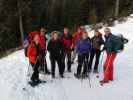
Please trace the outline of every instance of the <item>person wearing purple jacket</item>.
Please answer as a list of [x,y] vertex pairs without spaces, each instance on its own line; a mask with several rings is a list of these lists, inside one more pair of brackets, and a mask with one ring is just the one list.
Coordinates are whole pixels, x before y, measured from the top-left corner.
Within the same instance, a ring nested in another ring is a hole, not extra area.
[[[87,75],[87,71],[89,54],[91,50],[91,44],[89,36],[88,38],[88,33],[86,32],[85,31],[82,35],[81,39],[77,42],[76,46],[76,50],[78,55],[78,62],[77,73],[76,73],[73,75],[77,78],[80,78],[82,76],[80,75],[86,76]],[[81,72],[83,66],[83,71],[81,75]]]

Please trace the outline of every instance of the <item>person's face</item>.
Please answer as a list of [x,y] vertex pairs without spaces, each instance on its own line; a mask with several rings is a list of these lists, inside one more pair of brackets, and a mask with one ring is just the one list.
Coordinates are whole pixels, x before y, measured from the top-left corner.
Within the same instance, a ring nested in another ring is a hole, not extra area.
[[67,35],[69,31],[69,29],[68,28],[64,28],[64,34]]
[[95,31],[95,36],[99,36],[99,32],[97,31]]
[[59,34],[55,33],[53,35],[53,40],[57,40],[58,39],[58,35]]
[[80,33],[81,33],[81,28],[78,28],[77,32]]
[[86,31],[85,30],[84,26],[80,26],[81,33],[82,32]]
[[41,35],[45,35],[46,31],[46,29],[42,28],[40,30]]
[[85,31],[82,35],[82,38],[85,39],[86,39],[88,35],[87,34]]
[[108,36],[110,33],[110,31],[108,30],[104,30],[105,34],[105,36]]
[[34,41],[37,45],[39,42],[39,36],[37,35],[36,36],[35,34]]

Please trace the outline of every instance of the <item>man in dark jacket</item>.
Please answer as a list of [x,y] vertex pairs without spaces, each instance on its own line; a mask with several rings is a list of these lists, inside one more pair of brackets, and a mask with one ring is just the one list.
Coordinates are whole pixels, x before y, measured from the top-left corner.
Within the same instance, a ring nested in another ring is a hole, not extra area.
[[94,33],[95,33],[93,38],[92,36],[91,43],[92,45],[92,49],[90,55],[89,67],[89,71],[91,71],[92,67],[92,63],[95,56],[96,56],[96,58],[94,68],[94,73],[98,73],[98,69],[99,59],[101,54],[101,50],[99,49],[101,49],[101,45],[104,44],[104,39],[103,41],[102,35],[96,28],[94,31]]
[[63,45],[59,38],[58,34],[59,33],[55,31],[53,32],[52,33],[52,39],[49,41],[47,49],[49,51],[50,55],[51,66],[52,78],[55,78],[55,65],[56,63],[54,62],[57,62],[59,70],[60,77],[62,77],[63,79],[64,75],[63,77],[63,72],[64,66],[62,66],[62,61],[63,53],[64,49],[63,51]]
[[[82,67],[83,67],[83,71],[82,75],[87,75],[87,70],[88,72],[87,68],[88,70],[87,66],[88,68],[88,62],[89,54],[91,49],[91,45],[90,41],[88,37],[88,34],[85,32],[83,32],[82,37],[77,43],[76,48],[78,55],[78,62],[77,73],[76,73],[73,75],[77,78],[80,78],[81,74]],[[84,62],[84,67],[83,65]]]
[[47,30],[43,27],[41,27],[40,30],[40,38],[41,52],[41,62],[40,71],[45,72],[45,74],[50,74],[50,72],[47,67],[46,54],[46,36],[45,38],[46,32]]
[[104,49],[106,50],[107,56],[104,66],[104,79],[101,81],[99,82],[102,84],[110,82],[108,81],[113,81],[113,71],[114,67],[113,64],[115,59],[117,55],[116,47],[117,47],[115,43],[116,39],[115,41],[115,36],[112,34],[110,29],[109,28],[105,28],[104,30],[105,34],[106,42],[105,40],[105,45]]
[[[71,47],[72,47],[72,37],[71,34],[69,33],[69,29],[67,27],[64,28],[64,31],[60,41],[61,40],[63,44],[63,48],[64,48],[64,55],[63,55],[63,66],[65,66],[65,60],[67,58],[67,70],[68,70],[68,72],[71,72]],[[65,68],[65,67],[64,68]],[[65,69],[64,70],[65,70]]]

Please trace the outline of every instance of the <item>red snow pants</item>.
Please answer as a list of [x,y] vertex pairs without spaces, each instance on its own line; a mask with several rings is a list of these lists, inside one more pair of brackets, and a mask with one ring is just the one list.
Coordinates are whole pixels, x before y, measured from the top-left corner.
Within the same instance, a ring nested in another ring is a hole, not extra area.
[[108,80],[113,81],[113,75],[114,65],[113,64],[117,54],[114,52],[110,53],[107,53],[107,57],[104,65],[104,80],[106,81],[110,81]]

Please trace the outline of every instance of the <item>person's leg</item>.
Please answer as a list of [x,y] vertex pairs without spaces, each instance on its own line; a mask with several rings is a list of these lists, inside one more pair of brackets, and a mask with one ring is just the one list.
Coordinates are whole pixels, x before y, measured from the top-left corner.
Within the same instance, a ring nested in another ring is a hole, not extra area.
[[[63,73],[65,72],[65,62],[66,54],[64,54],[62,58],[61,60],[60,58],[60,61],[62,65],[61,64]],[[58,57],[58,59],[59,59],[59,58]],[[59,64],[60,64],[60,63],[59,62]]]
[[74,61],[76,57],[76,50],[75,48],[72,54],[71,62],[74,63]]
[[40,60],[39,59],[40,64],[39,69],[40,72],[44,72],[44,58],[43,51],[41,51]]
[[31,64],[33,68],[33,73],[31,77],[31,80],[34,82],[39,80],[39,68],[38,70],[39,66],[39,61],[37,61],[36,64]]
[[107,55],[106,61],[104,65],[104,81],[109,81],[109,78],[110,68],[111,56],[108,52]]
[[114,68],[113,64],[116,57],[116,53],[112,53],[110,64],[110,71],[109,76],[109,80],[113,81],[113,74]]
[[45,57],[44,55],[44,62],[45,72],[46,74],[50,74],[50,72],[47,67],[46,55]]
[[95,55],[96,53],[96,58],[94,68],[94,72],[98,72],[99,58],[100,60],[101,51],[100,50],[96,50]]
[[56,58],[56,59],[58,66],[60,76],[63,78],[64,76],[63,77],[64,71],[64,65],[63,67],[61,60],[63,60],[59,57],[60,58]]
[[78,64],[77,71],[77,75],[80,75],[81,73],[81,71],[83,63],[84,57],[79,55],[78,56]]
[[93,49],[90,53],[89,65],[88,63],[89,66],[88,70],[91,71],[92,69],[93,57],[94,59],[95,51]]
[[89,54],[85,54],[87,55],[84,55],[83,62],[84,63],[83,70],[83,75],[87,75],[88,69],[90,69],[86,67],[90,67],[88,65]]
[[67,66],[68,68],[67,67],[68,72],[71,72],[71,53],[70,51],[67,55]]
[[51,64],[51,70],[52,76],[54,79],[55,75],[55,59],[54,58],[50,58]]

